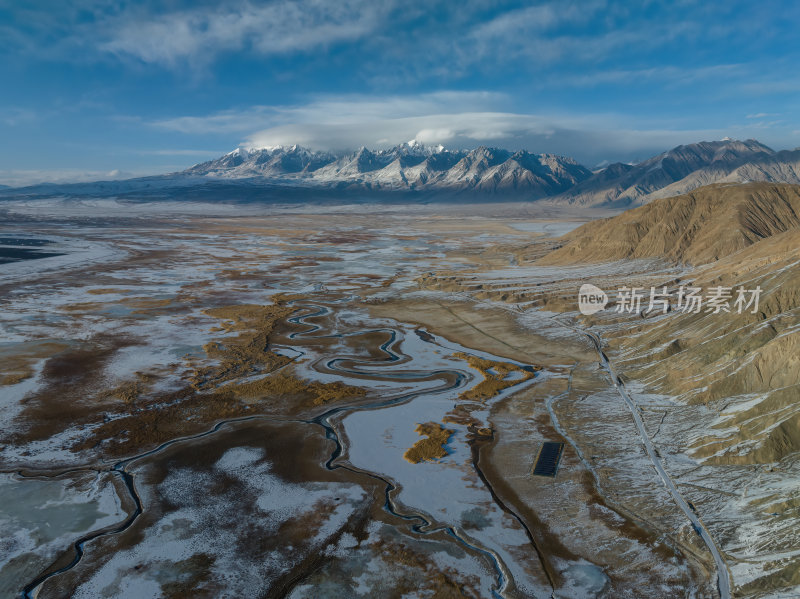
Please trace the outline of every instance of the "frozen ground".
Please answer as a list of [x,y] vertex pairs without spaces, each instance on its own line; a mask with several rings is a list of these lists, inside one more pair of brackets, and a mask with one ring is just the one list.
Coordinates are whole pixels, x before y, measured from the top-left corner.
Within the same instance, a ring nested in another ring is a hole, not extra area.
[[[37,576],[79,537],[123,520],[132,507],[109,458],[91,448],[73,449],[115,413],[109,391],[129,385],[140,398],[167,397],[185,387],[191,366],[213,364],[203,346],[238,335],[204,312],[210,308],[245,304],[268,305],[277,293],[301,294],[300,306],[327,306],[329,313],[306,319],[320,331],[276,340],[274,350],[294,358],[290,368],[304,379],[362,386],[367,395],[329,418],[343,445],[340,457],[325,467],[334,450],[321,425],[310,422],[323,408],[279,414],[279,405],[252,422],[293,431],[281,446],[262,431],[247,443],[227,428],[175,444],[130,463],[145,510],[129,531],[92,540],[79,566],[44,583],[41,596],[56,596],[57,581],[70,585],[73,596],[160,596],[197,587],[218,596],[246,596],[285,582],[284,573],[293,572],[288,596],[373,596],[398,591],[407,579],[431,589],[450,581],[481,595],[558,597],[634,597],[641,588],[651,596],[711,597],[714,577],[702,542],[664,488],[641,444],[627,406],[596,364],[569,359],[567,348],[591,349],[569,318],[540,305],[538,293],[550,286],[567,296],[581,279],[617,281],[627,276],[677,276],[657,263],[616,263],[603,269],[519,267],[502,249],[566,231],[574,223],[544,222],[532,215],[492,219],[391,213],[375,218],[341,207],[324,216],[280,209],[273,215],[234,213],[224,205],[206,219],[168,205],[156,216],[135,205],[113,202],[114,215],[100,223],[87,217],[109,204],[80,203],[78,220],[67,219],[68,205],[57,202],[10,205],[14,212],[45,216],[39,234],[61,240],[69,259],[0,270],[0,350],[17,377],[0,386],[0,412],[8,427],[1,448],[0,519],[13,540],[0,546],[0,577],[16,590]],[[796,461],[761,471],[703,465],[679,441],[711,425],[714,414],[630,387],[662,463],[721,548],[738,588],[776,571],[797,554],[792,481],[797,479]],[[472,408],[469,415],[493,433],[475,447],[467,424],[446,420],[462,394],[483,378],[454,352],[531,365],[531,361],[484,348],[483,325],[492,318],[507,319],[514,332],[494,335],[493,347],[534,345],[541,356],[558,346],[560,354],[535,376]],[[463,325],[468,342],[420,326],[422,314],[377,318],[368,306],[402,300],[420,305],[465,306],[477,324]],[[555,484],[560,502],[547,501],[549,483],[531,478],[530,466],[539,442],[562,434],[570,448]],[[403,454],[421,438],[415,426],[430,421],[453,429],[444,458],[413,464]],[[72,401],[77,420],[49,421],[47,409]],[[479,475],[474,456],[490,450],[495,469]],[[432,271],[448,273],[439,290],[428,288],[421,277]],[[386,359],[387,330],[395,334],[396,363]],[[100,471],[53,477],[54,473],[76,466]],[[395,511],[383,509],[387,483]],[[19,470],[52,478],[21,478],[11,473]],[[487,481],[494,476],[508,484],[492,489]],[[325,556],[312,568],[309,555]],[[62,362],[79,351],[82,361]]]

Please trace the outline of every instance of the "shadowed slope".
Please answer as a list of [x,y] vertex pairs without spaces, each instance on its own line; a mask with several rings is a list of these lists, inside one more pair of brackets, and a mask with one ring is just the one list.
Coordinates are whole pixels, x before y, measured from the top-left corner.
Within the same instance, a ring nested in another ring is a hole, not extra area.
[[704,264],[736,252],[773,235],[800,227],[800,186],[784,184],[753,183],[741,185],[714,185],[699,189],[686,195],[658,200],[612,218],[593,221],[573,231],[562,238],[564,245],[541,259],[539,265],[559,265],[615,261],[622,259],[664,257],[676,263]]

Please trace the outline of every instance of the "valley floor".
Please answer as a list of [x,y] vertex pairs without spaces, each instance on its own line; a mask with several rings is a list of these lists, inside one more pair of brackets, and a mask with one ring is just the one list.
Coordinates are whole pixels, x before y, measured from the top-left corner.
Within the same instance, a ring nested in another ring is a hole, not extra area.
[[[735,597],[793,597],[799,593],[795,455],[769,465],[716,464],[691,453],[691,441],[713,434],[719,415],[711,405],[688,405],[628,378],[607,338],[624,334],[631,322],[587,322],[569,305],[582,281],[648,284],[685,275],[683,270],[650,260],[581,267],[540,267],[532,263],[580,220],[516,206],[472,206],[459,216],[453,208],[388,208],[369,215],[359,209],[172,206],[148,211],[136,205],[73,206],[54,203],[16,206],[5,215],[0,236],[40,241],[54,256],[0,264],[0,527],[0,595],[51,597],[253,596],[608,597],[718,597],[728,581]],[[548,440],[566,443],[555,478],[531,475],[538,449]],[[603,351],[620,379],[610,376]]]

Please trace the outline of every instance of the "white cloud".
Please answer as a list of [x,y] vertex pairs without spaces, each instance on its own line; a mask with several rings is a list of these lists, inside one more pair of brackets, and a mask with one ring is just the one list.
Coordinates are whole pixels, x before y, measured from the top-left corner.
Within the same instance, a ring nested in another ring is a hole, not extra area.
[[63,168],[46,170],[32,169],[20,169],[0,170],[0,184],[14,187],[44,183],[69,183],[98,181],[121,180],[143,175],[153,174],[153,169],[139,170],[126,170],[114,169],[107,171],[75,169]]
[[261,105],[229,110],[202,116],[184,116],[154,121],[149,125],[162,129],[184,133],[228,133],[251,134],[256,130],[301,124],[317,125],[323,127],[342,126],[346,127],[390,119],[399,119],[443,112],[457,108],[461,111],[490,111],[508,105],[509,99],[504,94],[480,91],[454,92],[448,90],[410,96],[371,96],[355,94],[339,96],[321,96],[304,104],[267,106]]
[[[426,145],[441,144],[451,141],[456,136],[455,132],[449,129],[438,128],[436,129],[422,129],[415,134],[414,139],[419,142]],[[385,140],[388,142],[391,140]]]
[[379,16],[387,7],[387,3],[364,0],[347,0],[332,2],[325,0],[282,1],[256,6],[246,2],[215,9],[205,8],[138,18],[129,14],[112,26],[111,40],[101,45],[102,49],[121,56],[132,56],[146,63],[158,63],[173,66],[182,62],[207,62],[221,52],[250,50],[264,55],[303,51],[326,46],[332,43],[362,38],[375,28]]
[[626,114],[584,114],[577,116],[565,113],[526,114],[513,111],[510,97],[499,93],[443,91],[411,96],[323,96],[300,105],[257,106],[202,116],[188,116],[152,122],[151,126],[188,134],[225,133],[239,137],[241,145],[256,147],[299,144],[317,149],[343,150],[360,147],[383,148],[413,139],[429,144],[441,144],[453,148],[468,148],[484,145],[570,155],[590,166],[606,159],[627,161],[645,158],[680,144],[731,137],[746,138],[765,132],[754,124],[710,129],[693,129],[671,121],[639,121]]
[[[510,99],[501,94],[478,92],[441,92],[410,97],[394,96],[381,98],[329,97],[295,107],[271,107],[271,116],[261,122],[272,120],[271,124],[245,137],[243,145],[254,147],[299,144],[314,148],[335,150],[361,147],[387,147],[412,139],[428,144],[441,144],[453,148],[468,148],[484,145],[569,155],[590,163],[607,158],[617,159],[643,156],[683,143],[723,137],[727,132],[718,130],[700,131],[672,131],[668,129],[634,128],[629,115],[591,114],[577,116],[566,114],[524,114],[509,110]],[[246,111],[242,124],[236,121],[237,133],[247,121],[253,123],[252,114]],[[217,124],[219,115],[210,115],[209,123]],[[269,111],[261,106],[258,112],[263,116]],[[202,121],[193,121],[195,125],[202,129]],[[232,119],[233,114],[225,114],[225,120]]]
[[534,30],[543,31],[563,22],[573,20],[576,14],[589,14],[593,11],[587,6],[585,11],[577,12],[568,7],[560,8],[551,4],[532,6],[504,13],[476,27],[472,32],[472,36],[477,39],[508,39],[509,35],[522,34]]
[[604,160],[629,162],[644,159],[678,145],[705,140],[717,140],[727,136],[740,139],[755,138],[778,148],[792,146],[796,143],[789,131],[772,123],[750,120],[745,123],[711,128],[698,128],[681,118],[636,117],[622,113],[571,114],[564,112],[522,113],[514,110],[512,98],[502,93],[481,91],[441,91],[427,94],[379,96],[356,95],[320,96],[298,105],[255,106],[201,116],[187,116],[150,122],[150,126],[186,134],[227,134],[232,141],[231,146],[264,147],[298,144],[316,149],[343,150],[361,147],[385,148],[413,139],[432,145],[441,144],[450,148],[471,148],[484,145],[566,155],[592,166]]
[[[500,55],[506,60],[512,58],[529,60],[525,68],[541,71],[559,64],[598,63],[612,56],[622,58],[624,65],[631,48],[643,51],[667,45],[679,38],[692,38],[704,30],[700,24],[685,20],[645,23],[632,20],[623,6],[610,6],[606,0],[587,0],[569,1],[565,0],[505,12],[486,22],[476,25],[463,38],[453,42],[462,48],[461,57],[465,63],[483,63],[488,60],[494,65]],[[594,23],[590,31],[585,31],[585,25]]]
[[329,121],[325,122],[300,122],[272,127],[255,133],[246,139],[246,146],[263,147],[296,143],[313,147],[331,149],[352,148],[364,145],[370,147],[387,146],[412,139],[431,144],[448,144],[455,147],[467,147],[487,143],[512,143],[519,146],[519,139],[529,134],[544,135],[551,131],[549,124],[540,116],[490,112],[468,112],[454,113],[434,112],[436,113],[411,116]]

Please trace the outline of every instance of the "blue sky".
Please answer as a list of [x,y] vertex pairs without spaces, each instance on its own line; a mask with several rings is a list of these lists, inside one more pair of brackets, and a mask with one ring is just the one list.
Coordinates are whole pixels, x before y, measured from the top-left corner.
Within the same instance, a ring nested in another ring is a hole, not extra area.
[[489,145],[571,155],[591,167],[603,161],[643,159],[675,145],[706,139],[754,137],[779,150],[800,146],[799,3],[791,1],[551,2],[371,0],[279,0],[271,2],[104,2],[97,0],[45,2],[0,1],[0,183],[107,178],[177,170],[244,145],[261,146],[295,143],[325,149],[387,146],[412,139],[454,147]]

